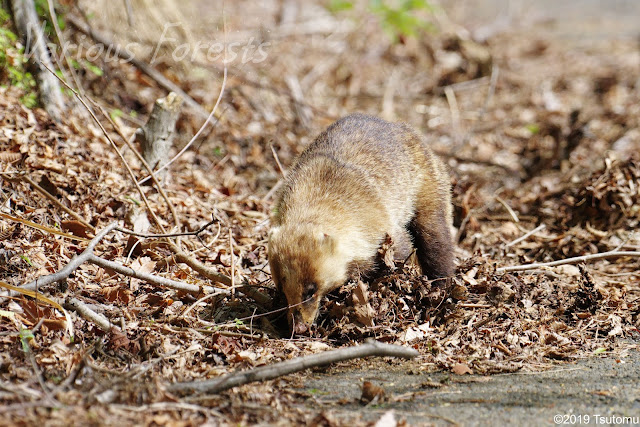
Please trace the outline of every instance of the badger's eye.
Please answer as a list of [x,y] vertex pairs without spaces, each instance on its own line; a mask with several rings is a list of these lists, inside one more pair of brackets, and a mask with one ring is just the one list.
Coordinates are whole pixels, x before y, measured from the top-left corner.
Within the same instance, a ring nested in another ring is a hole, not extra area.
[[303,301],[306,301],[311,299],[317,291],[317,284],[314,282],[309,282],[305,284],[303,291],[302,297]]

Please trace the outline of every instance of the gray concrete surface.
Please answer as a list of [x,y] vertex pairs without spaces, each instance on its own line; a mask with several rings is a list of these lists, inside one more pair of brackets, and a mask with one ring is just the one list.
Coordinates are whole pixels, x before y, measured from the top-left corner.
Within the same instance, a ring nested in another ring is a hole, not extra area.
[[[626,357],[594,357],[574,363],[560,363],[549,371],[533,373],[524,372],[486,376],[473,375],[457,376],[447,372],[413,375],[411,362],[386,367],[377,362],[372,369],[332,368],[325,372],[313,374],[303,389],[315,397],[308,402],[308,406],[328,412],[338,420],[346,421],[357,411],[368,421],[378,420],[387,410],[394,409],[397,419],[404,418],[412,425],[431,425],[444,426],[457,424],[467,426],[536,426],[573,425],[577,426],[640,425],[640,351],[631,350]],[[384,388],[387,395],[392,397],[390,402],[366,407],[358,402],[364,379]],[[408,397],[417,392],[412,399],[394,402],[393,398]],[[434,388],[425,385],[442,383],[442,387]]]
[[535,27],[541,27],[551,35],[562,38],[585,42],[615,38],[637,38],[640,34],[640,1],[634,0],[444,0],[442,4],[450,18],[455,22],[463,23],[474,35],[485,38],[495,33],[511,29],[523,29]]

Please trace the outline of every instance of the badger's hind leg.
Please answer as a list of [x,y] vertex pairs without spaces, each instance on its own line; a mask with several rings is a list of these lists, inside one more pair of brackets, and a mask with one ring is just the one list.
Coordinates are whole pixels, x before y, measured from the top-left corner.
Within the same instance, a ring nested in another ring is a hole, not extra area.
[[408,225],[409,230],[413,238],[413,242],[417,252],[417,256],[423,273],[431,280],[450,276],[454,273],[453,252],[453,246],[450,229],[450,211],[445,203],[451,203],[447,198],[434,204],[435,199],[431,197],[423,197],[418,204],[415,216]]

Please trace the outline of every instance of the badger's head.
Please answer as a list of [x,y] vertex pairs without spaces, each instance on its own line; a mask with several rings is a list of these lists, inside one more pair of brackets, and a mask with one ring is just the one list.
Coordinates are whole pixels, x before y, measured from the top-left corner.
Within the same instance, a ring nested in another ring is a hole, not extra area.
[[289,226],[284,225],[271,228],[269,236],[269,261],[273,279],[279,291],[285,295],[288,305],[288,320],[290,328],[294,333],[305,333],[317,317],[320,302],[326,294],[342,285],[347,279],[347,268],[350,258],[340,253],[338,242],[335,237],[315,227],[299,225]]

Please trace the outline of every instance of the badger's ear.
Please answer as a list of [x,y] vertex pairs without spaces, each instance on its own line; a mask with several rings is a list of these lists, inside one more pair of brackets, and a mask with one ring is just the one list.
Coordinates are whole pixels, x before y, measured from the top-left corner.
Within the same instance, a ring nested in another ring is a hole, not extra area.
[[330,253],[334,253],[336,245],[336,241],[333,236],[321,231],[317,231],[315,237],[320,246],[327,250]]

